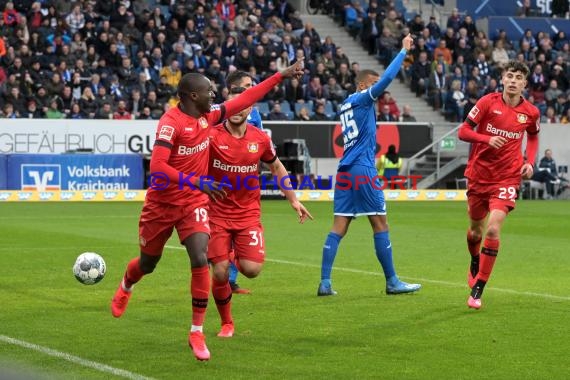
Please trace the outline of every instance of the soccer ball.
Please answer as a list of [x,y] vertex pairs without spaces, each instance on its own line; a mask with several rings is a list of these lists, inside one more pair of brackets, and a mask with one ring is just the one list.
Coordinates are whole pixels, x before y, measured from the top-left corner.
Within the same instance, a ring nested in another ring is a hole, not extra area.
[[92,252],[85,252],[78,256],[73,267],[73,273],[76,279],[83,284],[88,285],[92,285],[101,281],[104,277],[106,270],[106,265],[104,259],[99,255]]

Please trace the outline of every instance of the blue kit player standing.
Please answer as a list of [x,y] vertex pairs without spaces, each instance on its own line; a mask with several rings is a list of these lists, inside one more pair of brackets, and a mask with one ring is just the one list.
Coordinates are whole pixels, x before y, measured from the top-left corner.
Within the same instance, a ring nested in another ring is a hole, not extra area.
[[395,271],[392,258],[392,247],[389,236],[384,195],[379,181],[376,177],[375,159],[376,137],[376,119],[375,106],[377,99],[385,90],[398,73],[406,55],[413,43],[413,38],[409,35],[402,40],[403,48],[387,68],[381,79],[377,73],[371,70],[361,70],[355,80],[358,92],[350,95],[340,107],[340,119],[344,141],[344,154],[339,163],[334,194],[334,217],[333,226],[324,243],[321,272],[321,281],[317,291],[318,296],[336,295],[331,284],[331,272],[340,241],[346,234],[351,221],[357,216],[366,215],[371,223],[374,235],[374,243],[376,255],[383,269],[386,280],[386,294],[412,293],[421,289],[421,284],[409,284],[399,280]]
[[[228,74],[226,78],[227,86],[231,93],[231,89],[242,88],[246,89],[253,86],[253,79],[249,73],[237,70]],[[232,261],[229,268],[229,282],[233,294],[250,294],[250,289],[242,288],[237,284],[237,279],[239,271]],[[251,111],[247,117],[247,123],[252,125],[262,130],[263,130],[263,127],[260,113],[256,107],[252,107]]]

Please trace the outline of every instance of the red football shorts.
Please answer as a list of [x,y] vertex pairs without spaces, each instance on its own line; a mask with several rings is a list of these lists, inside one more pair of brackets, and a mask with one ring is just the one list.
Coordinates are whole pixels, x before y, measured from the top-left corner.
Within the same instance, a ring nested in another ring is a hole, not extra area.
[[211,237],[208,247],[208,260],[215,264],[226,260],[230,260],[230,250],[234,250],[235,259],[240,260],[247,260],[259,263],[263,263],[265,258],[263,231],[262,225],[258,222],[254,222],[248,228],[243,228],[243,222],[240,227],[235,223],[227,220],[218,224],[212,221],[210,222],[211,228]]
[[192,234],[201,232],[210,234],[210,230],[208,212],[207,206],[196,207],[195,205],[171,206],[161,204],[145,202],[141,214],[139,222],[139,241],[141,252],[153,256],[160,256],[166,243],[172,234],[174,228],[176,228],[179,239],[181,243]]
[[519,188],[519,184],[491,184],[469,183],[467,192],[468,204],[468,214],[472,220],[479,220],[484,219],[491,210],[500,210],[508,213],[515,208],[515,201],[517,197],[517,193]]

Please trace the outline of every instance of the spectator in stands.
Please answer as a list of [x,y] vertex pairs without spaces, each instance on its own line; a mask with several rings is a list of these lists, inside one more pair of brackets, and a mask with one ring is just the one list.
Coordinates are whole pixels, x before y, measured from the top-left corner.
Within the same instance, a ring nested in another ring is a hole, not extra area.
[[97,119],[107,119],[105,120],[113,119],[113,112],[111,104],[112,103],[106,102],[102,104],[102,105],[98,110],[94,118]]
[[276,102],[275,102],[268,116],[268,120],[275,120],[273,121],[282,120],[288,120],[288,116],[283,112],[282,111],[280,103]]
[[359,13],[359,9],[361,10],[360,4],[358,0],[354,0],[351,2],[346,2],[344,6],[344,23],[346,28],[351,36],[355,39],[360,33],[360,32],[364,18],[364,12]]
[[521,40],[519,53],[522,54],[526,63],[527,64],[532,66],[536,61],[536,56],[534,51],[531,46],[531,42],[526,38],[524,36]]
[[484,93],[485,95],[490,93],[497,92],[502,92],[502,89],[497,79],[495,78],[490,78],[487,86],[484,91]]
[[367,50],[369,55],[373,55],[376,54],[380,32],[382,29],[382,22],[377,18],[376,9],[369,9],[367,17],[364,19],[363,24],[362,33],[361,37],[363,44]]
[[420,35],[423,30],[426,26],[422,18],[421,14],[416,14],[414,17],[408,24],[409,29],[411,34],[416,36]]
[[568,0],[552,0],[551,6],[551,10],[552,10],[551,16],[555,18],[557,17],[564,18],[569,18],[570,14],[569,4]]
[[523,0],[522,4],[518,9],[516,13],[516,16],[521,17],[527,17],[536,16],[536,10],[532,8],[530,0]]
[[390,34],[396,38],[402,34],[402,30],[404,26],[398,16],[395,10],[392,9],[387,12],[386,18],[384,19],[382,24],[383,28],[388,28]]
[[325,106],[324,102],[317,102],[314,114],[310,117],[311,121],[328,121],[331,119],[326,115],[325,110]]
[[434,110],[440,110],[446,97],[447,83],[447,76],[444,69],[444,64],[441,62],[437,62],[435,68],[436,69],[432,71],[429,78],[429,85],[428,89],[429,95],[429,101],[433,107]]
[[552,106],[555,110],[556,116],[557,114],[560,118],[562,123],[562,119],[566,113],[567,110],[570,109],[570,106],[567,100],[566,94],[562,93],[563,94],[558,95],[556,103]]
[[425,41],[426,46],[432,53],[438,45],[439,44],[439,40],[435,39],[432,35],[431,37],[430,31],[428,28],[424,28],[421,35],[422,37]]
[[495,42],[495,46],[492,52],[491,61],[494,74],[495,73],[499,73],[510,60],[508,53],[505,48],[502,40],[498,40]]
[[346,63],[347,68],[350,67],[350,61],[348,57],[344,52],[342,48],[343,47],[337,47],[336,50],[336,54],[332,55],[335,62],[336,69],[340,71],[340,65],[344,63],[345,65]]
[[434,50],[434,56],[437,57],[442,56],[444,61],[447,65],[451,65],[453,63],[453,59],[451,50],[447,48],[445,39],[441,39],[440,41],[439,39],[439,45]]
[[549,81],[549,86],[545,92],[544,97],[545,95],[546,105],[549,107],[553,107],[556,102],[559,95],[563,94],[563,93],[558,87],[558,82],[554,79],[553,79]]
[[273,108],[274,103],[281,103],[285,101],[285,95],[284,90],[281,84],[279,84],[275,86],[265,95],[266,96],[262,99],[268,103],[270,108]]
[[435,16],[430,16],[430,20],[426,26],[430,31],[430,36],[431,34],[434,38],[439,39],[442,37],[442,32],[440,27],[436,20]]
[[531,29],[526,29],[523,36],[521,37],[520,44],[522,47],[523,42],[528,42],[531,51],[535,51],[538,47],[537,41],[536,41],[535,37],[534,37]]
[[402,113],[400,116],[399,120],[402,122],[416,122],[416,118],[411,114],[411,107],[409,104],[405,104],[402,109]]
[[327,47],[316,61],[317,64],[322,63],[325,67],[327,71],[330,75],[334,73],[336,69],[336,65],[333,56],[333,50]]
[[299,110],[297,114],[295,116],[295,120],[302,121],[310,121],[311,119],[311,117],[309,109],[307,106],[302,106]]
[[16,111],[15,112],[13,105],[10,103],[5,103],[3,109],[2,114],[2,118],[13,119],[17,118],[21,115]]
[[78,103],[74,103],[71,108],[71,111],[68,116],[68,119],[83,119],[87,118],[87,115],[82,111],[80,106]]
[[413,57],[413,62],[418,62],[420,53],[425,52],[429,61],[433,61],[433,56],[432,52],[428,49],[425,43],[425,40],[420,36],[414,41],[414,45],[412,47],[411,54]]
[[50,102],[50,104],[46,113],[46,118],[49,119],[61,119],[66,118],[66,115],[59,110],[58,100],[54,99]]
[[429,86],[429,79],[431,72],[430,63],[427,59],[427,52],[421,52],[417,61],[414,62],[411,69],[411,90],[415,92],[417,97],[427,93],[427,89]]
[[445,111],[450,121],[454,122],[458,122],[463,120],[464,108],[467,103],[467,101],[464,94],[461,90],[461,83],[455,79],[451,84],[450,89],[446,96],[445,103]]
[[548,106],[544,115],[540,117],[540,122],[543,123],[559,123],[560,121],[559,117],[556,115],[555,110],[552,106]]
[[477,29],[473,20],[473,19],[470,15],[466,15],[463,20],[463,21],[460,26],[460,30],[462,28],[466,29],[467,33],[467,35],[470,39],[474,39],[477,33]]
[[447,28],[452,28],[453,31],[456,32],[458,31],[462,22],[461,17],[457,8],[454,8],[449,16],[446,24]]
[[390,113],[390,106],[388,105],[384,105],[380,108],[380,112],[377,118],[377,121],[384,122],[394,122],[398,120],[394,115]]
[[324,97],[322,84],[321,83],[319,77],[312,77],[309,84],[306,89],[305,93],[306,101],[312,101],[315,103],[319,101],[325,102],[326,100]]
[[393,58],[397,53],[399,49],[399,41],[397,37],[391,31],[388,27],[383,27],[381,36],[379,37],[378,56],[380,63],[386,66],[391,62]]
[[346,97],[346,92],[337,82],[335,76],[329,76],[327,83],[323,87],[323,95],[325,99],[333,104],[334,109],[338,111],[339,104],[343,102]]
[[43,118],[46,116],[45,115],[42,109],[37,107],[36,101],[34,100],[33,100],[28,101],[28,102],[26,110],[22,113],[21,117],[24,118]]
[[379,98],[378,101],[377,106],[378,104],[378,109],[381,110],[384,106],[388,106],[389,108],[389,114],[393,115],[397,120],[400,116],[400,110],[395,99],[394,99],[389,91],[384,91]]
[[113,113],[113,119],[116,120],[133,120],[132,116],[128,111],[126,107],[126,103],[123,99],[118,102],[117,110]]
[[341,63],[339,66],[337,75],[336,76],[338,84],[346,91],[348,95],[353,93],[355,89],[354,84],[354,80],[347,63]]
[[557,166],[552,156],[552,149],[545,149],[545,156],[540,160],[534,173],[532,179],[539,182],[545,183],[547,191],[543,196],[544,199],[553,199],[555,196],[555,185],[559,185],[556,196],[560,195],[569,185],[568,180],[558,174]]
[[[454,29],[450,27],[448,27],[445,32],[445,34],[441,38],[445,39],[446,43],[446,47],[453,51],[454,51],[457,44],[455,43],[462,37],[459,37],[458,33],[454,31]],[[469,40],[465,39],[466,42],[469,47]]]
[[[89,118],[94,118],[97,108],[97,104],[96,99],[90,87],[84,87],[81,98],[79,100],[80,112],[83,116],[82,118],[88,117]],[[74,110],[72,105],[72,115]]]
[[172,60],[168,66],[163,67],[160,73],[160,77],[166,77],[166,83],[173,87],[178,85],[178,83],[182,77],[182,73],[179,67],[177,60]]
[[546,76],[542,73],[542,64],[536,64],[534,69],[529,79],[529,95],[533,97],[536,105],[538,107],[542,114],[544,114],[546,107],[545,91],[547,87],[547,81]]
[[466,88],[464,92],[467,102],[464,107],[464,113],[461,120],[464,120],[473,107],[481,96],[482,95],[478,88],[476,81],[472,79],[469,79]]
[[285,83],[285,92],[284,96],[285,100],[289,102],[292,108],[295,103],[300,103],[304,102],[305,96],[303,87],[297,78],[292,78]]
[[41,85],[37,88],[36,95],[32,98],[35,102],[38,108],[39,108],[43,111],[41,112],[46,112],[49,104],[50,98],[48,92],[47,94],[46,88]]

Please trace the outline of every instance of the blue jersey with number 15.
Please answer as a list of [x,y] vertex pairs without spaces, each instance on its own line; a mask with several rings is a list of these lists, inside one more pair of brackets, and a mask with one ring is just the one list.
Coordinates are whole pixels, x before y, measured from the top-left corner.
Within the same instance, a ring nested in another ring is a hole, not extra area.
[[340,161],[339,166],[356,165],[375,167],[376,139],[376,117],[375,104],[377,99],[380,95],[388,86],[398,73],[401,66],[406,55],[406,50],[402,49],[386,69],[381,78],[373,85],[369,88],[360,92],[350,95],[341,106],[339,112],[342,131],[344,142],[344,151],[343,156]]

